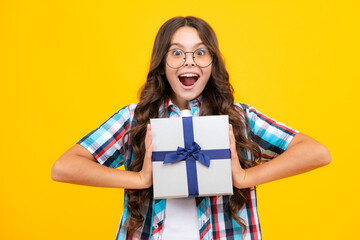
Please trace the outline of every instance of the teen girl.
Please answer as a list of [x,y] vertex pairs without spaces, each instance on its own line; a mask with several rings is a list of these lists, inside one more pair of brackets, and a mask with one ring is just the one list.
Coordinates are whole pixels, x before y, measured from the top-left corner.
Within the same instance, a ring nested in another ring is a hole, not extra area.
[[[327,164],[332,160],[327,148],[315,140],[264,115],[249,105],[234,103],[233,90],[229,82],[229,77],[219,50],[216,36],[212,28],[204,21],[195,17],[176,17],[169,20],[160,28],[154,43],[150,68],[146,83],[141,91],[139,103],[129,105],[121,109],[99,127],[88,134],[61,156],[55,163],[52,169],[52,178],[56,181],[102,187],[125,188],[124,210],[117,234],[116,239],[163,239],[167,240],[180,239],[261,239],[260,226],[257,212],[255,186],[268,182],[302,173]],[[152,200],[152,170],[151,159],[153,147],[151,143],[152,134],[149,123],[149,118],[168,117],[178,117],[186,114],[194,116],[205,115],[229,115],[230,124],[229,128],[234,196],[201,197],[184,199]],[[273,159],[260,165],[260,159]],[[124,164],[126,171],[115,169]]]

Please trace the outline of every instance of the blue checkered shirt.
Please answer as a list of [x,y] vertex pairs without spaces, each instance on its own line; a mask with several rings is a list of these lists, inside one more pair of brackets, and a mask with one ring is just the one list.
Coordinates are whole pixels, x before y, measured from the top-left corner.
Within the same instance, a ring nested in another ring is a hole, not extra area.
[[[227,202],[228,202],[231,196],[197,197],[196,200],[200,240],[223,239],[229,240],[231,239],[258,240],[262,239],[258,214],[257,209],[257,197],[255,188],[250,188],[248,200],[237,214],[245,221],[246,229],[245,234],[242,234],[242,228],[232,219]],[[125,154],[122,138],[127,130],[131,128],[132,121],[136,104],[130,104],[120,110],[97,128],[82,138],[78,143],[89,151],[97,160],[101,164],[113,168],[117,168],[123,165],[127,169],[134,157],[130,150]],[[284,152],[291,141],[298,131],[295,130],[266,116],[249,105],[236,103],[235,104],[243,109],[250,123],[251,135],[252,139],[259,144],[263,158],[271,159]],[[124,200],[124,209],[115,240],[130,239],[162,239],[164,223],[166,218],[164,214],[166,201],[165,199],[155,200],[149,200],[146,204],[146,212],[144,212],[144,220],[143,225],[139,230],[132,234],[128,234],[124,225],[125,221],[130,214],[127,207],[128,198],[125,193]],[[168,99],[159,110],[159,116],[180,117],[180,109]],[[189,102],[191,110],[193,116],[199,116],[199,112],[201,101],[200,97]],[[124,140],[125,144],[129,144],[129,140],[127,136]],[[248,157],[252,156],[248,151]]]

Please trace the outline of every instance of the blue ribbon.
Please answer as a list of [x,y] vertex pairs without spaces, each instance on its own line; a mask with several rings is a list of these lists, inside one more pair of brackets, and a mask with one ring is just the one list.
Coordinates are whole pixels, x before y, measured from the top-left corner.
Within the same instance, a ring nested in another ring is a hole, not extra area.
[[189,196],[195,197],[199,195],[196,165],[196,160],[208,167],[210,166],[210,159],[226,159],[230,158],[230,149],[203,150],[201,150],[201,147],[194,141],[192,117],[182,117],[183,123],[184,142],[185,148],[179,147],[178,146],[177,151],[153,151],[152,156],[152,161],[164,161],[164,164],[177,162],[184,160],[186,161],[186,166]]
[[201,147],[195,142],[193,142],[190,148],[191,149],[181,148],[183,147],[178,147],[176,152],[171,152],[166,154],[164,160],[164,164],[177,162],[183,160],[185,160],[190,159],[188,160],[195,159],[197,160],[208,168],[210,165],[210,157],[205,154],[203,153],[205,152],[200,151]]

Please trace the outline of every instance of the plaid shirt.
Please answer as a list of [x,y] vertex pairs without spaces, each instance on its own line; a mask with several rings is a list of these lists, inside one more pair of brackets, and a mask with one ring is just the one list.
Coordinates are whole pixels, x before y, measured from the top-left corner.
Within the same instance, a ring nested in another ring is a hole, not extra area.
[[[232,239],[259,240],[262,238],[257,210],[257,200],[255,187],[249,190],[248,200],[240,210],[237,215],[245,220],[246,227],[246,231],[243,236],[242,229],[232,218],[227,203],[232,196],[197,197],[196,201],[200,239],[202,240],[221,239],[228,240]],[[124,164],[126,170],[135,156],[131,152],[125,154],[121,139],[125,133],[131,126],[136,104],[132,104],[121,109],[106,121],[98,128],[92,131],[76,143],[86,148],[97,160],[101,164],[113,168],[117,168]],[[249,105],[234,103],[243,109],[250,123],[251,135],[252,139],[259,144],[263,158],[271,159],[284,152],[292,139],[298,131],[288,127],[264,115]],[[162,235],[165,218],[164,214],[166,201],[165,199],[155,200],[150,199],[146,205],[146,209],[143,225],[138,231],[131,235],[127,233],[126,229],[123,225],[129,214],[127,207],[128,196],[125,193],[124,205],[124,209],[117,233],[116,240],[129,239],[162,239]],[[171,102],[169,98],[159,110],[159,117],[180,117],[180,111],[178,107]],[[201,102],[201,97],[188,102],[193,116],[198,116]],[[128,139],[124,139],[125,144],[130,144]],[[248,151],[248,158],[252,156]]]

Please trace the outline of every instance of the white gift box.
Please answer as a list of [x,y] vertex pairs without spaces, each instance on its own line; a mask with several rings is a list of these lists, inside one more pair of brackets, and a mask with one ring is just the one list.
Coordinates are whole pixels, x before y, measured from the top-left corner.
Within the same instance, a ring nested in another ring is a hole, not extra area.
[[[229,195],[233,194],[230,153],[229,144],[229,124],[227,115],[219,115],[215,116],[186,117],[178,118],[166,118],[150,119],[152,134],[152,142],[154,146],[153,153],[153,183],[154,199],[173,198],[182,198],[202,196]],[[200,150],[194,146],[200,146]],[[170,163],[163,163],[169,161],[170,158]]]

